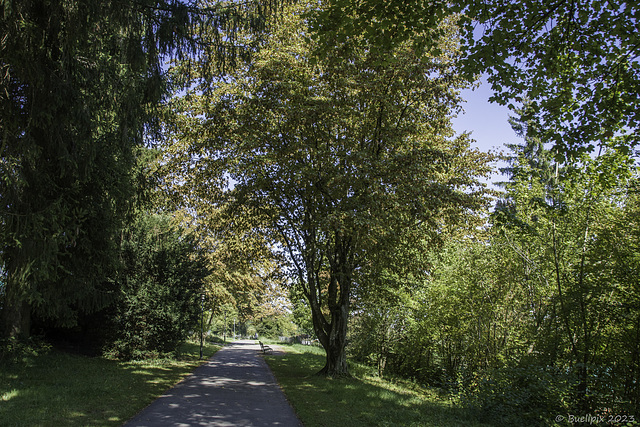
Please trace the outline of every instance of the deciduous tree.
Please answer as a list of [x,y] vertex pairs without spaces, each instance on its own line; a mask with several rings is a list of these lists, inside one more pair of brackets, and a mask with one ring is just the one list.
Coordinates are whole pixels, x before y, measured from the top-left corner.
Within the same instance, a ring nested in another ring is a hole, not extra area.
[[470,149],[467,136],[455,137],[449,120],[458,108],[458,89],[466,84],[457,74],[455,28],[453,22],[446,23],[445,36],[438,41],[441,55],[420,55],[407,43],[389,52],[338,45],[332,56],[319,60],[312,55],[315,45],[308,37],[301,9],[293,9],[283,16],[250,66],[212,86],[197,88],[180,102],[189,125],[178,138],[179,143],[187,143],[200,168],[231,180],[231,186],[223,192],[231,207],[251,208],[256,227],[276,241],[288,260],[290,268],[310,306],[316,335],[328,354],[322,373],[332,376],[348,375],[345,348],[349,310],[356,282],[355,273],[373,254],[391,249],[398,236],[408,229],[421,228],[425,239],[434,241],[443,229],[466,218],[465,213],[481,207],[488,199],[477,177],[489,172],[488,156]]
[[[640,90],[640,41],[638,29],[638,3],[607,0],[556,1],[529,0],[513,2],[509,0],[465,1],[438,1],[366,0],[355,2],[348,0],[329,0],[324,10],[315,17],[315,28],[322,41],[321,46],[328,46],[334,40],[355,39],[362,33],[365,39],[379,48],[389,48],[412,39],[414,34],[436,33],[439,24],[453,13],[461,13],[465,23],[464,68],[467,75],[486,73],[494,91],[493,100],[516,109],[523,100],[529,101],[531,117],[538,122],[542,140],[554,143],[560,157],[591,151],[598,145],[605,146],[613,144],[628,151],[637,145],[640,120],[637,94]],[[428,42],[418,43],[417,47],[432,49],[436,43]],[[619,137],[612,141],[611,136]]]

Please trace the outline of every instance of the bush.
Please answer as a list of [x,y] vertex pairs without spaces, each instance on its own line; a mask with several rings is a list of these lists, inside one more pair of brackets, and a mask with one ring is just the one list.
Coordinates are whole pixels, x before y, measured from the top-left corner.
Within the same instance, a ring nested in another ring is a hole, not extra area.
[[463,405],[475,410],[482,415],[485,421],[500,425],[552,425],[555,417],[560,414],[567,414],[570,406],[573,381],[570,374],[554,367],[542,366],[526,366],[495,369],[479,374],[461,375],[460,386],[460,397]]
[[15,337],[0,340],[0,365],[6,365],[26,362],[29,359],[47,353],[51,350],[51,346],[35,337],[31,337],[27,339],[19,339]]
[[159,356],[176,351],[178,344],[186,339],[190,330],[197,329],[201,312],[202,279],[207,275],[204,258],[197,248],[196,242],[181,229],[171,225],[170,218],[158,215],[151,215],[140,218],[128,231],[122,245],[122,256],[123,268],[119,278],[120,294],[115,307],[115,314],[110,321],[111,338],[105,352],[110,356],[125,359],[136,359]]
[[270,316],[262,317],[255,323],[255,331],[260,336],[271,338],[277,338],[280,336],[291,336],[296,334],[297,328],[293,321],[291,316],[283,315],[272,315]]

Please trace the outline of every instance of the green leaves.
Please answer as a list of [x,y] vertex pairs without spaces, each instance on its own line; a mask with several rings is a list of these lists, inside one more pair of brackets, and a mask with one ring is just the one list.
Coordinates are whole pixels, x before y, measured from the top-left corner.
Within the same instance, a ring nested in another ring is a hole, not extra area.
[[[238,69],[228,80],[204,88],[198,103],[179,103],[179,121],[186,125],[177,136],[205,167],[180,177],[200,189],[209,173],[228,176],[233,185],[211,195],[211,203],[224,203],[228,212],[244,212],[251,227],[267,236],[288,263],[287,268],[309,303],[316,333],[331,357],[343,360],[340,369],[347,369],[343,359],[347,317],[353,288],[365,285],[355,282],[355,272],[377,259],[391,261],[379,254],[401,248],[407,234],[420,229],[422,240],[434,245],[443,229],[474,221],[470,212],[483,209],[488,198],[477,176],[488,173],[490,156],[469,149],[467,137],[455,138],[449,119],[458,108],[458,89],[467,83],[457,74],[453,23],[448,22],[437,30],[443,37],[431,41],[441,54],[418,54],[414,44],[406,42],[387,52],[363,46],[361,37],[345,38],[344,43],[332,44],[335,51],[324,57],[314,55],[319,43],[306,35],[304,6],[290,8],[247,68]],[[196,122],[183,119],[198,116],[207,118]]]
[[105,324],[107,338],[106,351],[113,356],[124,359],[144,358],[152,354],[175,352],[180,342],[184,341],[197,326],[201,315],[201,297],[204,291],[203,282],[209,272],[205,265],[205,255],[199,250],[193,237],[184,230],[174,225],[169,217],[149,214],[143,214],[124,232],[120,255],[122,264],[117,278],[119,292],[112,308],[115,313]]
[[388,51],[412,39],[416,48],[425,48],[427,52],[437,47],[440,25],[454,15],[458,16],[462,36],[463,68],[465,76],[471,80],[480,74],[488,74],[495,93],[491,100],[507,106],[518,98],[527,98],[537,107],[535,116],[542,138],[553,143],[558,151],[567,157],[579,156],[581,152],[592,152],[597,145],[606,145],[613,135],[622,137],[624,146],[635,147],[638,143],[639,112],[637,95],[640,85],[637,19],[638,9],[636,4],[597,0],[546,3],[536,0],[514,2],[499,0],[488,2],[417,2],[366,0],[358,3],[337,1],[328,2],[327,8],[316,16],[312,26],[320,46],[330,46],[333,39],[358,40]]
[[[506,199],[496,210],[494,229],[502,235],[492,243],[505,245],[522,261],[525,274],[521,281],[546,297],[537,308],[540,312],[535,328],[536,336],[530,339],[540,352],[535,358],[527,358],[528,362],[564,364],[575,367],[568,372],[576,377],[575,391],[581,405],[593,407],[606,404],[607,398],[597,392],[587,396],[583,387],[595,387],[604,380],[599,372],[612,370],[611,366],[635,366],[635,362],[619,354],[615,355],[608,354],[600,342],[616,342],[622,335],[612,327],[617,321],[619,291],[627,286],[617,279],[611,279],[620,268],[612,255],[623,237],[611,237],[617,228],[615,218],[623,219],[636,203],[628,197],[633,190],[637,169],[625,154],[613,149],[604,150],[598,157],[583,156],[580,161],[561,165],[550,163],[549,153],[543,149],[531,150],[536,146],[534,138],[527,138],[527,145],[516,148],[521,155],[512,161],[512,179],[506,186]],[[629,231],[633,236],[634,224],[631,220]],[[610,388],[617,381],[610,377]],[[630,323],[626,323],[628,328],[636,328]]]
[[[633,8],[604,9],[604,2],[598,1],[544,5],[532,1],[513,3],[496,2],[487,6],[468,5],[466,11],[485,28],[485,36],[471,48],[465,61],[467,70],[475,73],[489,70],[496,73],[492,82],[497,98],[505,103],[521,93],[540,106],[535,118],[545,132],[541,137],[554,143],[558,150],[572,156],[583,147],[592,152],[594,145],[607,143],[608,136],[616,133],[623,127],[638,128],[636,113],[628,108],[640,76],[633,72],[638,43],[632,17],[636,13]],[[634,146],[638,142],[631,136],[625,139],[625,145]],[[514,61],[521,63],[515,71],[510,65]],[[467,42],[470,46],[473,34],[467,33]]]

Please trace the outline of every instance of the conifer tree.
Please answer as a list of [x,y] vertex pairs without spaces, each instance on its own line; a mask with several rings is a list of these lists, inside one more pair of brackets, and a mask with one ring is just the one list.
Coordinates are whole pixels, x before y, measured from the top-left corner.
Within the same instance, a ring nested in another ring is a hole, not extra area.
[[[249,50],[235,43],[234,34],[238,27],[261,30],[268,7],[255,8],[253,1],[241,5],[175,0],[138,0],[124,2],[113,0],[4,1],[0,19],[0,207],[0,250],[2,274],[2,333],[9,336],[29,335],[31,314],[54,325],[73,326],[79,313],[96,310],[109,303],[112,287],[107,280],[113,273],[118,234],[135,194],[138,179],[134,172],[137,148],[150,139],[158,117],[157,107],[167,91],[161,62],[168,55],[186,58],[199,51],[216,70],[231,66]],[[207,39],[198,36],[203,28],[208,28]]]

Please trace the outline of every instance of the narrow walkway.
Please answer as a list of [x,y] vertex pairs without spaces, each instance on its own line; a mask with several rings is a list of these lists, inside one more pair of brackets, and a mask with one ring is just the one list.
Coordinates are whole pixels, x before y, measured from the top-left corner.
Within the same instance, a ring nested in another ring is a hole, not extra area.
[[123,426],[125,427],[186,426],[269,426],[298,427],[302,426],[288,402],[263,358],[259,355],[260,347],[256,341],[247,340],[234,342],[218,351],[209,361],[198,368],[188,377],[171,389]]

